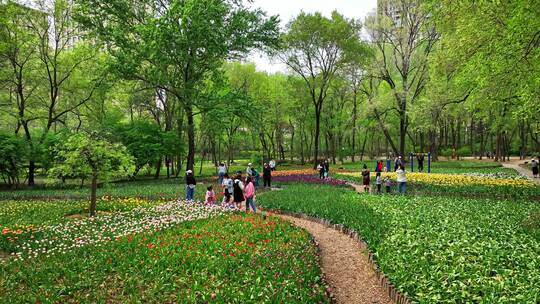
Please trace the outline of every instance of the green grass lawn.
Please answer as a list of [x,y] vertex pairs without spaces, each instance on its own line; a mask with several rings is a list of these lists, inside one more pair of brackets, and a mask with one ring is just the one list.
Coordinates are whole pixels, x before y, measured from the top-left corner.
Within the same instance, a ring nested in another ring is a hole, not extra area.
[[358,232],[364,239],[375,254],[382,271],[389,277],[399,290],[407,294],[412,300],[422,303],[464,303],[468,302],[503,303],[537,303],[540,298],[540,228],[530,222],[540,214],[539,203],[524,201],[490,200],[423,196],[419,197],[388,195],[367,195],[329,186],[284,185],[284,190],[265,193],[259,197],[259,203],[262,207],[300,212],[342,224]]
[[[98,189],[98,196],[129,197],[136,197],[150,199],[177,199],[185,196],[185,188],[184,177],[166,179],[165,177],[156,180],[151,177],[141,177],[134,181],[122,181],[104,185]],[[67,200],[89,199],[89,186],[80,187],[78,183],[70,182],[66,186],[50,185],[33,188],[25,188],[17,190],[8,190],[0,191],[0,200],[50,200],[54,199]],[[500,173],[510,176],[518,175],[515,170],[504,168],[489,162],[469,161],[441,161],[433,164],[433,173],[476,173],[487,174]],[[206,185],[213,184],[214,189],[218,189],[215,171],[212,163],[206,161],[203,165],[203,174],[198,176],[198,169],[195,170],[197,179],[201,184],[196,191],[196,198],[202,200],[206,189]],[[365,162],[372,171],[375,166],[375,161],[368,161],[364,162],[348,163],[341,165],[331,165],[331,169],[342,168],[360,172],[362,166]],[[310,169],[311,165],[286,164],[278,165],[278,170]],[[249,160],[244,160],[229,168],[229,172],[241,171],[245,175],[246,166]]]
[[97,245],[87,245],[57,253],[37,256],[23,260],[12,260],[0,264],[0,303],[132,303],[136,302],[153,303],[259,303],[263,302],[282,303],[329,303],[318,265],[317,249],[306,232],[276,218],[264,219],[260,216],[233,214],[204,220],[190,221],[161,231],[132,234]]

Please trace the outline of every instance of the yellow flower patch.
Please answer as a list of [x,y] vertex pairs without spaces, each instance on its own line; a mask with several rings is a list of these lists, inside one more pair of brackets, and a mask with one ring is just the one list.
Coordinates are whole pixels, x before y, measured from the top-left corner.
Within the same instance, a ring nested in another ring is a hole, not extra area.
[[[495,178],[491,177],[470,176],[454,174],[426,173],[407,173],[406,176],[408,182],[416,182],[429,184],[446,185],[473,185],[496,186],[508,187],[531,188],[536,186],[532,181],[524,179]],[[343,175],[356,177],[360,177],[360,172],[345,172],[339,174]],[[395,172],[383,172],[382,177],[388,176],[392,179],[396,179],[397,176]],[[373,171],[370,175],[374,177],[377,174]]]

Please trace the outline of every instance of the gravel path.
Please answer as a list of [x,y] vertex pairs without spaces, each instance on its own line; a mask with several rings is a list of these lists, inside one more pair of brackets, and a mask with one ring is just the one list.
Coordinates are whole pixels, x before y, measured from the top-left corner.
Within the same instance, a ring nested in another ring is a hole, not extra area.
[[532,171],[527,169],[520,166],[520,164],[524,164],[524,160],[515,160],[517,161],[513,161],[502,163],[503,167],[509,168],[513,169],[517,171],[522,175],[526,176],[527,177],[532,181],[539,185],[540,185],[540,178],[534,178],[532,174]]
[[390,298],[377,281],[375,272],[368,261],[368,256],[366,250],[357,242],[347,235],[336,230],[308,220],[285,215],[275,215],[287,220],[309,232],[317,243],[321,253],[322,268],[326,279],[331,288],[337,303],[393,303]]

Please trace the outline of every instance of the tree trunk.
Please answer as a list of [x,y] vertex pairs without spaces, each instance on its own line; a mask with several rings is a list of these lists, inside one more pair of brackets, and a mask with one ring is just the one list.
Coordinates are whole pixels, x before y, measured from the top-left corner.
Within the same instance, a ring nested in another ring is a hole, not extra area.
[[167,179],[170,179],[170,161],[168,156],[165,157],[165,162],[167,175]]
[[479,159],[482,160],[485,153],[485,143],[483,123],[481,119],[479,122],[478,128],[480,135]]
[[188,146],[188,152],[187,157],[186,170],[192,170],[193,172],[195,160],[195,132],[194,117],[192,108],[189,104],[185,108],[187,119]]
[[156,171],[154,177],[154,179],[159,179],[160,175],[161,168],[162,164],[162,159],[159,159],[155,166],[156,166]]
[[291,136],[290,153],[290,161],[293,162],[294,160],[294,144],[295,132],[295,128],[291,121],[290,120],[291,130]]
[[318,160],[319,146],[320,126],[321,110],[317,107],[315,113],[316,119],[315,123],[316,123],[315,129],[314,144],[314,151],[313,168],[315,169],[317,168]]
[[356,130],[357,110],[357,96],[356,89],[353,93],[353,101],[352,130],[352,135],[351,150],[352,148],[351,159],[354,164],[355,159],[356,149]]
[[399,145],[400,145],[399,151],[400,155],[404,156],[405,154],[405,146],[407,131],[407,121],[405,103],[406,102],[402,101],[402,108],[400,112],[400,132],[399,137],[400,141]]
[[302,126],[300,133],[300,150],[301,164],[303,165],[305,164],[304,149],[305,137],[305,133]]
[[35,162],[34,160],[30,160],[29,163],[28,180],[28,186],[34,186],[35,184],[35,171],[36,169]]
[[366,132],[363,143],[360,157],[360,161],[364,161],[363,160],[365,149],[366,144],[368,135]]
[[91,193],[90,201],[89,214],[91,217],[95,216],[96,212],[96,203],[97,183],[97,174],[95,171],[92,176]]

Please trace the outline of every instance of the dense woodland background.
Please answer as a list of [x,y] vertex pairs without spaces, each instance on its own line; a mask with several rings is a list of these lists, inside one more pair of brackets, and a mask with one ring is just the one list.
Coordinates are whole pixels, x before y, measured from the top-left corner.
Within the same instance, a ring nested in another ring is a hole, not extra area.
[[[493,156],[496,162],[512,155],[523,157],[540,152],[540,1],[451,1],[380,0],[380,9],[364,20],[351,20],[336,12],[329,16],[302,13],[283,29],[279,29],[279,16],[271,16],[234,0],[99,0],[73,1],[57,0],[32,3],[31,8],[10,1],[0,4],[0,173],[5,184],[35,183],[35,176],[46,175],[56,180],[79,178],[105,179],[117,175],[135,177],[143,175],[177,176],[202,161],[231,163],[240,159],[258,163],[270,159],[308,163],[329,157],[333,163],[416,152],[431,152],[435,159],[441,156]],[[269,74],[242,60],[253,50],[262,50],[289,66],[288,74]]]

